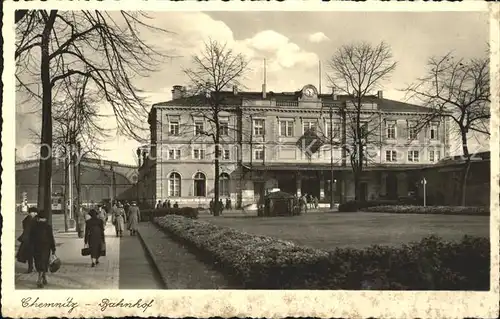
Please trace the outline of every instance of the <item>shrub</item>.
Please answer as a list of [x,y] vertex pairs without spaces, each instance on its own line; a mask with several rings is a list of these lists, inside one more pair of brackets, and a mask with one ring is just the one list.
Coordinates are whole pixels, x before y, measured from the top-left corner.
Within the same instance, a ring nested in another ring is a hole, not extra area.
[[193,219],[197,219],[199,211],[197,208],[187,207],[183,207],[179,208],[168,208],[150,209],[141,211],[141,221],[150,221],[154,219],[152,218],[159,217],[169,215],[177,215]]
[[345,203],[339,205],[338,210],[340,212],[356,212],[364,208],[376,206],[387,205],[397,205],[399,202],[396,200],[374,200],[372,201],[348,201]]
[[176,239],[191,247],[215,264],[227,275],[233,275],[245,289],[362,289],[461,290],[489,290],[489,239],[466,237],[459,243],[446,242],[432,236],[421,241],[400,247],[373,246],[366,249],[357,249],[345,248],[326,251],[297,245],[291,242],[268,237],[240,232],[230,228],[218,226],[205,222],[173,216],[155,218],[156,223]]
[[485,216],[489,216],[490,212],[488,207],[475,207],[453,206],[413,206],[409,205],[409,206],[398,205],[396,206],[384,206],[366,207],[361,209],[362,211],[373,212],[397,213],[406,214],[432,214],[455,215],[464,215]]

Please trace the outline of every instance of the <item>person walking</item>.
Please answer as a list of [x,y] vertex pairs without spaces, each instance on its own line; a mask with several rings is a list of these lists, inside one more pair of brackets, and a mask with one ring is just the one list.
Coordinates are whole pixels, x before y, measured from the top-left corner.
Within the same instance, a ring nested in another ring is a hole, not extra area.
[[214,215],[214,201],[212,198],[209,203],[209,211],[211,215]]
[[85,235],[84,240],[85,246],[89,246],[91,261],[91,267],[95,267],[99,263],[99,259],[102,253],[105,249],[105,244],[104,225],[103,220],[99,218],[97,210],[92,209],[89,211],[90,219],[86,220],[85,231]]
[[107,216],[103,206],[99,205],[97,209],[98,216],[102,221],[104,226],[106,225],[107,221]]
[[130,206],[127,200],[126,202],[125,200],[124,204],[123,209],[124,207],[125,215],[128,216],[129,214],[129,210]]
[[301,212],[307,213],[308,209],[307,204],[307,194],[304,194],[300,199]]
[[33,221],[30,232],[30,243],[32,246],[33,255],[35,267],[38,274],[37,286],[42,289],[47,283],[47,279],[46,274],[48,270],[51,253],[55,255],[56,249],[52,226],[47,221],[47,219],[38,215]]
[[129,209],[128,220],[128,227],[131,236],[135,236],[138,230],[138,224],[140,221],[140,211],[138,206],[137,208],[136,202],[134,201],[133,200]]
[[158,202],[156,206],[156,209],[158,209],[162,208],[162,201],[160,200],[158,200]]
[[30,244],[30,236],[31,228],[35,219],[37,215],[37,208],[33,207],[28,207],[28,215],[23,219],[22,223],[23,233],[19,236],[17,240],[21,243],[16,257],[18,261],[23,262],[28,262],[28,268],[27,273],[33,273],[33,245]]
[[112,215],[113,221],[113,223],[115,227],[117,237],[122,237],[123,235],[123,231],[125,227],[126,217],[123,207],[122,203],[118,203],[118,206],[114,208],[113,217]]

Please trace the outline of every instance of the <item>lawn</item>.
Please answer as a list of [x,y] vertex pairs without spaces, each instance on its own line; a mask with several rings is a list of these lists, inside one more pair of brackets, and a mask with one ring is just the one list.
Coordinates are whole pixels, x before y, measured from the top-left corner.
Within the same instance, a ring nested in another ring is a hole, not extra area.
[[425,237],[433,234],[441,237],[446,240],[459,240],[465,235],[489,237],[489,217],[477,216],[458,216],[402,214],[368,213],[327,213],[319,212],[293,217],[270,217],[266,218],[252,217],[222,216],[216,217],[204,215],[200,215],[200,219],[219,225],[233,228],[242,231],[255,234],[270,236],[292,241],[298,244],[323,249],[332,249],[336,247],[345,247],[362,248],[375,244],[396,246],[414,241],[418,241]]

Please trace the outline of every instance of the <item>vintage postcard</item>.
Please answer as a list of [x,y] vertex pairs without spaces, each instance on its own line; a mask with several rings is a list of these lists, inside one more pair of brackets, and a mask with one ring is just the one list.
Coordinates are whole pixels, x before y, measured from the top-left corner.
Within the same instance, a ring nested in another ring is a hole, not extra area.
[[350,317],[433,318],[495,317],[499,315],[499,71],[500,5],[481,1],[450,3],[370,1],[364,2],[291,1],[60,1],[4,3],[3,27],[2,188],[2,315],[8,317],[152,317]]

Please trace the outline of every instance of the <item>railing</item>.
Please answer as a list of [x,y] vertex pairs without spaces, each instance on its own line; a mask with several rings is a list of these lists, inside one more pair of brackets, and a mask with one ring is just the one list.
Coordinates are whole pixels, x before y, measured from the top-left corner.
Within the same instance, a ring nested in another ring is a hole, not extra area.
[[276,101],[276,106],[287,106],[296,107],[298,106],[298,102],[296,101]]

